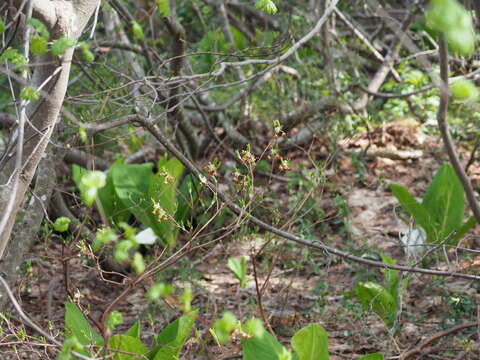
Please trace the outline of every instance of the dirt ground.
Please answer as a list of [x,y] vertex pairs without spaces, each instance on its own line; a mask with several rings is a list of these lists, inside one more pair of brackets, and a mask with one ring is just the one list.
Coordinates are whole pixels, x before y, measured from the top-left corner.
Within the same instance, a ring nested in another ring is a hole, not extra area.
[[[478,320],[480,296],[478,283],[454,278],[441,278],[418,274],[410,275],[408,289],[402,299],[401,331],[391,334],[378,317],[363,310],[352,293],[358,281],[382,279],[381,271],[345,261],[332,255],[308,250],[271,237],[271,243],[258,260],[258,281],[263,290],[261,299],[265,319],[281,341],[287,344],[295,331],[311,322],[321,324],[329,334],[330,359],[356,359],[368,353],[381,352],[388,359],[397,359],[400,354],[441,331],[461,323]],[[320,201],[325,217],[312,232],[331,245],[359,256],[374,257],[380,253],[387,253],[399,263],[405,262],[406,256],[398,237],[409,228],[399,219],[397,202],[389,190],[389,184],[393,182],[406,186],[420,199],[444,156],[436,140],[424,136],[408,127],[396,124],[394,128],[382,127],[369,134],[361,134],[343,143],[336,170],[326,170],[328,181],[335,184],[335,191],[326,188]],[[227,266],[227,259],[233,256],[250,255],[261,247],[267,236],[260,234],[257,238],[250,235],[231,237],[195,253],[164,273],[177,289],[190,285],[194,296],[193,305],[201,310],[196,324],[199,334],[182,355],[184,359],[232,359],[241,357],[240,345],[218,346],[207,331],[224,310],[232,311],[239,319],[245,320],[252,316],[261,317],[255,283],[250,264],[248,286],[241,288]],[[65,289],[64,248],[59,240],[40,238],[30,254],[15,294],[26,313],[38,324],[61,340],[63,326],[64,304],[69,298]],[[82,309],[93,317],[99,317],[104,309],[123,289],[125,284],[117,284],[101,279],[95,266],[87,265],[83,258],[76,256],[69,260],[70,288],[74,290],[74,301],[82,304]],[[143,339],[147,343],[180,313],[175,294],[154,306],[146,301],[145,293],[152,282],[137,287],[117,308],[124,315],[124,323],[118,330],[127,329],[135,319],[141,318]],[[0,359],[47,359],[55,357],[54,347],[41,341],[32,329],[22,325],[12,307],[12,315],[3,319],[0,340]],[[439,339],[423,349],[416,359],[480,359],[479,328],[474,327]],[[449,264],[440,258],[432,267],[477,273],[480,267],[480,255],[463,251],[448,250]],[[339,225],[340,216],[333,200],[340,193],[349,208],[348,217]],[[476,248],[479,231],[477,227],[461,245],[466,248]],[[369,146],[363,169],[348,154],[356,154]],[[474,164],[468,169],[474,184],[480,184],[480,168]],[[470,154],[461,147],[460,152],[466,162]],[[293,162],[300,161],[302,154],[291,154]]]

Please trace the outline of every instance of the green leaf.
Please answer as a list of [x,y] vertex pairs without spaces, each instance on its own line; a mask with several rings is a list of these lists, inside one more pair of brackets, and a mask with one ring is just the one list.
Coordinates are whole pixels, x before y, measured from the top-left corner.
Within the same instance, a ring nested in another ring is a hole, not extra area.
[[37,35],[39,35],[37,37],[41,38],[47,41],[49,40],[50,36],[47,26],[41,21],[35,18],[31,18],[27,20],[27,24],[31,25],[35,30]]
[[106,180],[106,185],[98,190],[98,196],[103,209],[103,211],[108,220],[113,224],[118,224],[124,222],[128,220],[131,214],[127,208],[119,198],[115,190],[112,173],[114,172],[113,168],[118,165],[124,163],[122,158],[116,160],[108,172]]
[[88,171],[88,170],[82,167],[75,164],[73,164],[72,167],[72,177],[74,182],[77,187],[78,188],[79,188],[81,184],[81,180],[84,174],[85,175]]
[[114,257],[117,262],[124,262],[128,260],[129,260],[129,251],[134,248],[135,248],[135,244],[132,241],[128,240],[122,240],[116,244],[114,253]]
[[242,330],[246,333],[252,336],[256,336],[258,337],[262,336],[262,335],[265,330],[265,329],[261,320],[257,318],[251,318],[245,322],[242,326]]
[[243,34],[243,33],[239,31],[236,27],[232,26],[230,26],[230,27],[235,45],[235,48],[239,50],[244,50],[247,46],[247,40]]
[[59,57],[63,55],[67,49],[71,48],[71,47],[75,46],[76,42],[75,40],[67,37],[62,37],[54,42],[51,47],[52,55]]
[[133,36],[135,40],[138,40],[143,38],[144,36],[143,30],[141,26],[138,22],[134,21],[131,22]]
[[56,232],[64,232],[68,230],[69,225],[71,221],[69,218],[65,217],[60,217],[56,219],[53,225]]
[[75,336],[82,345],[92,345],[90,344],[101,346],[103,343],[103,338],[94,331],[89,324],[88,321],[83,314],[77,307],[74,303],[65,303],[65,338],[69,338]]
[[147,293],[147,298],[151,301],[155,301],[162,297],[164,297],[172,293],[174,289],[172,285],[163,283],[158,283],[150,287],[150,288]]
[[278,10],[274,2],[270,0],[257,0],[255,3],[255,8],[256,8],[265,12],[271,15],[276,14]]
[[297,355],[299,360],[329,360],[328,345],[328,337],[327,333],[323,327],[317,324],[310,324],[295,333],[291,340],[291,344]]
[[75,336],[71,336],[69,337],[64,339],[64,341],[62,345],[62,354],[64,354],[66,359],[67,358],[72,358],[70,357],[70,352],[73,351],[83,353],[84,347]]
[[[214,326],[213,328],[213,332],[217,341],[222,345],[224,345],[229,342],[231,338],[231,334],[237,325],[238,321],[234,314],[228,311],[223,313],[222,318],[215,320]],[[263,334],[262,330],[259,335]]]
[[30,41],[30,52],[36,56],[40,56],[44,54],[48,51],[47,41],[43,38],[37,37],[32,37]]
[[87,44],[83,42],[79,43],[79,44],[81,51],[82,59],[87,62],[91,62],[94,60],[94,56],[90,49],[90,46]]
[[166,215],[154,218],[153,222],[155,227],[151,227],[155,232],[168,246],[174,246],[179,230],[174,220],[177,210],[177,185],[184,171],[184,165],[177,159],[164,156],[157,162],[158,172],[152,177],[148,191],[148,197],[161,208]]
[[391,294],[382,286],[373,282],[360,282],[355,289],[360,302],[366,310],[371,310],[381,318],[385,323],[389,327],[393,326],[396,317],[397,309],[396,302]]
[[26,68],[25,66],[28,62],[26,58],[16,49],[12,48],[7,48],[0,57],[0,62],[8,62],[17,67],[16,71],[17,70],[21,71]]
[[237,258],[229,258],[228,261],[228,266],[235,276],[239,281],[241,287],[245,287],[247,284],[247,269],[246,258],[247,257],[244,256]]
[[[400,282],[400,278],[397,270],[384,268],[383,270],[384,274],[384,281],[386,289],[392,296],[398,305],[399,297]],[[396,261],[386,255],[381,256],[383,263],[391,265],[397,265]]]
[[22,90],[20,94],[20,98],[31,102],[38,101],[40,98],[41,97],[39,92],[33,88],[29,86],[25,86]]
[[98,193],[98,190],[106,185],[106,176],[103,172],[99,171],[86,171],[82,173],[78,186],[81,194],[82,201],[88,206],[91,206],[97,197]]
[[474,51],[475,45],[475,33],[471,14],[456,0],[432,0],[431,5],[426,14],[427,26],[434,30],[443,32],[451,48],[455,51],[465,56],[469,55]]
[[450,242],[450,244],[457,245],[460,240],[473,228],[474,228],[477,223],[476,217],[472,216],[462,225],[462,226],[457,232]]
[[474,101],[478,99],[480,94],[480,91],[472,81],[468,79],[462,79],[457,81],[456,81],[450,85],[450,90],[454,98],[458,100],[465,101]]
[[113,330],[119,325],[123,323],[123,315],[118,311],[115,310],[111,312],[107,320],[107,327],[109,330]]
[[178,204],[177,207],[177,211],[175,215],[176,220],[180,223],[183,223],[186,219],[188,215],[194,208],[195,203],[199,196],[199,181],[196,177],[191,174],[187,174],[184,178],[179,188],[179,194],[177,197]]
[[[117,334],[112,336],[109,340],[109,348],[112,350],[113,357],[111,358],[114,360],[135,360],[144,359],[148,352],[148,350],[146,347],[138,338],[126,335]],[[117,351],[126,352],[134,354],[140,355],[142,356],[138,356],[123,354],[119,352],[113,352],[113,351]]]
[[243,344],[243,360],[278,360],[280,355],[286,352],[285,347],[281,344],[269,333],[266,330],[261,337],[253,337],[247,340]]
[[125,335],[139,339],[140,339],[141,334],[140,329],[140,322],[137,320],[127,331],[124,335]]
[[452,166],[444,163],[437,172],[427,190],[423,200],[422,204],[430,215],[436,226],[437,232],[437,236],[433,242],[440,242],[454,231],[459,229],[462,225],[464,214],[464,195],[463,188]]
[[435,236],[434,225],[433,220],[427,210],[422,204],[418,203],[414,197],[410,195],[408,191],[405,187],[395,184],[391,184],[391,188],[392,192],[397,199],[405,210],[414,218],[415,222],[423,228],[427,234],[427,237],[429,241],[433,240]]
[[368,354],[364,356],[357,360],[384,360],[384,356],[380,353],[371,353],[373,354]]
[[3,34],[5,30],[5,26],[6,27],[4,22],[0,17],[0,34]]
[[146,164],[117,164],[110,169],[113,181],[113,186],[116,194],[119,200],[128,211],[134,215],[145,227],[151,227],[157,233],[158,229],[152,211],[151,201],[149,195],[149,187],[151,179],[154,175],[152,172],[153,164],[148,163]]
[[170,16],[170,11],[169,0],[156,0],[158,11],[158,13],[161,15],[159,16],[165,17]]
[[157,337],[155,341],[154,349],[150,355],[149,353],[149,358],[155,360],[178,360],[180,352],[191,331],[197,316],[197,312],[186,313],[166,327]]
[[191,310],[191,303],[193,299],[193,297],[192,292],[190,287],[186,287],[183,292],[182,295],[179,296],[179,299],[182,303],[182,307],[185,313],[186,312],[190,312]]
[[118,237],[114,230],[109,227],[105,227],[107,228],[102,228],[98,230],[97,231],[93,242],[93,246],[92,247],[95,252],[99,250],[103,245],[116,241]]
[[133,269],[135,270],[137,274],[140,274],[144,272],[145,270],[145,264],[144,259],[142,254],[138,252],[135,252],[133,257],[132,264]]

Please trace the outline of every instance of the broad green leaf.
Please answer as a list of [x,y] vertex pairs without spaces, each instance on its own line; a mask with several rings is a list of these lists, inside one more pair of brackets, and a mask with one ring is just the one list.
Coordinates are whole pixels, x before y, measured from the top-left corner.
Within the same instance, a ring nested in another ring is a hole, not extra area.
[[450,90],[453,98],[463,101],[473,101],[478,99],[480,94],[479,90],[473,82],[472,80],[466,79],[462,79],[457,81],[456,81],[450,85]]
[[109,330],[113,330],[119,325],[123,323],[123,314],[118,311],[115,310],[111,312],[107,320],[107,327]]
[[278,10],[275,4],[272,0],[256,0],[255,4],[255,8],[256,8],[265,12],[271,15],[275,14]]
[[[236,316],[232,313],[227,311],[223,313],[222,318],[215,320],[214,327],[210,330],[214,336],[216,341],[222,345],[224,345],[231,340],[231,334],[236,327],[238,323]],[[262,330],[259,335],[263,334]]]
[[0,34],[3,34],[5,30],[5,24],[3,20],[1,18],[0,21]]
[[156,0],[158,11],[158,13],[161,15],[159,16],[165,17],[170,16],[170,9],[169,0]]
[[77,307],[74,303],[65,303],[65,338],[68,338],[74,335],[82,345],[103,345],[103,338],[94,331],[83,314]]
[[241,287],[245,287],[247,284],[246,278],[247,274],[247,269],[246,258],[247,257],[244,256],[237,258],[229,258],[228,261],[228,266],[235,276],[239,281]]
[[38,36],[39,37],[47,41],[49,40],[50,36],[47,26],[41,21],[35,18],[31,18],[27,20],[27,24],[28,24],[34,27],[35,31]]
[[38,101],[40,98],[41,97],[39,92],[33,88],[29,86],[25,86],[22,90],[20,94],[20,98],[31,102]]
[[186,219],[188,215],[194,207],[194,205],[198,198],[199,194],[199,182],[197,178],[191,174],[187,174],[184,178],[179,188],[179,193],[177,196],[177,211],[175,217],[179,223],[183,223]]
[[310,324],[295,333],[291,340],[291,344],[297,355],[299,360],[329,360],[328,347],[328,335],[324,328],[317,324]]
[[30,41],[30,49],[31,53],[37,56],[40,56],[44,54],[48,51],[47,40],[43,38],[37,37],[32,37]]
[[243,33],[239,31],[236,27],[232,26],[230,28],[231,30],[236,49],[241,50],[245,49],[247,46],[247,40],[243,34]]
[[141,334],[140,327],[140,322],[137,320],[127,331],[124,335],[140,339]]
[[131,266],[135,270],[137,274],[140,274],[144,272],[145,270],[145,262],[143,256],[140,252],[135,252],[133,258]]
[[179,229],[174,220],[177,210],[177,185],[184,170],[183,164],[176,158],[168,159],[166,155],[157,162],[158,172],[153,176],[149,185],[148,194],[149,198],[161,208],[161,211],[165,213],[164,216],[154,217],[154,221],[155,227],[151,227],[155,232],[167,245],[172,246],[175,244]]
[[432,0],[431,5],[426,14],[427,26],[434,30],[443,32],[451,48],[462,55],[466,56],[471,54],[475,47],[475,33],[471,14],[456,0]]
[[380,353],[375,353],[371,354],[368,354],[364,356],[357,360],[384,360],[384,356]]
[[154,350],[149,354],[149,358],[155,360],[178,360],[180,352],[191,331],[197,316],[197,312],[186,313],[166,327],[157,337],[155,341]]
[[60,217],[56,219],[53,225],[55,230],[56,231],[60,232],[64,232],[68,230],[71,220],[69,218],[65,217]]
[[132,21],[131,25],[134,39],[137,40],[141,39],[144,37],[144,33],[142,28],[140,24],[138,22],[134,21]]
[[415,222],[423,228],[427,234],[427,237],[429,241],[433,240],[435,235],[433,219],[431,219],[429,214],[426,208],[422,204],[418,203],[414,197],[410,195],[408,191],[405,187],[395,184],[391,184],[391,188],[392,192],[397,199],[405,210],[414,218]]
[[63,55],[67,49],[71,48],[72,47],[76,44],[75,40],[67,37],[62,37],[54,42],[52,45],[51,49],[52,55],[59,57]]
[[442,240],[453,232],[461,227],[464,215],[464,195],[463,188],[452,166],[445,164],[440,167],[435,175],[424,196],[422,204],[436,225],[437,233],[437,237],[433,242],[438,242]]
[[373,282],[360,282],[355,289],[360,302],[366,310],[371,310],[381,318],[385,323],[389,327],[393,326],[396,317],[397,307],[396,302],[391,294],[382,286]]
[[261,320],[257,318],[253,317],[248,320],[243,324],[242,325],[242,330],[246,333],[252,336],[258,336],[256,337],[262,336],[262,335],[265,330],[265,329]]
[[81,183],[81,179],[85,173],[86,174],[88,171],[88,170],[75,164],[73,164],[72,167],[72,177],[77,187],[79,187]]
[[284,353],[286,349],[285,349],[283,345],[278,342],[271,334],[266,331],[264,331],[261,337],[253,337],[245,341],[242,346],[243,350],[243,360],[278,360],[280,354]]
[[156,232],[157,227],[152,212],[152,205],[149,196],[149,188],[150,182],[154,175],[152,171],[153,164],[149,163],[145,164],[118,164],[110,169],[113,181],[113,185],[118,198],[126,209],[130,212],[146,227],[150,227]]
[[[390,293],[398,305],[400,285],[400,279],[397,270],[384,268],[383,270],[384,274],[384,282],[386,290]],[[381,256],[383,263],[391,265],[396,265],[396,261],[386,255]]]
[[100,189],[99,188],[98,194],[104,213],[107,218],[112,224],[114,223],[118,224],[118,223],[127,221],[130,216],[130,212],[127,208],[119,198],[115,190],[112,173],[114,172],[113,168],[120,164],[123,164],[123,159],[120,158],[114,162],[108,172],[106,180],[106,185]]
[[158,283],[151,286],[146,295],[149,301],[157,301],[159,298],[164,297],[172,293],[174,290],[173,286],[169,284],[162,283]]
[[7,48],[0,57],[0,62],[4,62],[5,61],[10,63],[15,66],[17,66],[20,71],[24,69],[26,64],[28,63],[27,59],[16,49],[12,48]]
[[[126,335],[117,334],[112,336],[109,340],[109,348],[112,350],[113,360],[137,360],[144,359],[148,352],[148,350],[146,347],[138,338]],[[139,355],[139,356],[130,355],[114,351],[126,352]]]
[[106,228],[101,228],[97,230],[93,243],[92,247],[94,252],[97,252],[100,248],[106,244],[108,244],[118,240],[118,237],[116,233],[113,229],[109,227],[104,227]]

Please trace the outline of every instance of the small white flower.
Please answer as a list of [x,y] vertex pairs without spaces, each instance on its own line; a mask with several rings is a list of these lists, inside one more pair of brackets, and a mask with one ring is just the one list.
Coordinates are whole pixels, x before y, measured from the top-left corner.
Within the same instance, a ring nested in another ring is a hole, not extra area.
[[151,228],[146,228],[135,235],[135,239],[137,243],[145,245],[151,245],[155,243],[158,237],[155,234]]

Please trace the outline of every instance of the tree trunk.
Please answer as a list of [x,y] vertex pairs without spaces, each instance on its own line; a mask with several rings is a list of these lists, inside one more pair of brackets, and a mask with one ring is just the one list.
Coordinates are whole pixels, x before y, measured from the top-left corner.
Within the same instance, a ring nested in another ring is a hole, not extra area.
[[[6,184],[0,186],[0,209],[11,209],[0,215],[2,219],[0,223],[0,258],[2,258],[11,235],[16,216],[21,208],[26,192],[31,182],[40,161],[44,155],[46,147],[50,140],[59,115],[67,88],[71,64],[74,48],[69,48],[60,59],[53,56],[50,52],[35,60],[38,65],[34,69],[32,78],[28,85],[36,89],[48,79],[47,85],[42,89],[49,94],[38,101],[30,103],[27,108],[27,120],[25,130],[21,167],[16,166],[15,155],[9,160],[5,167],[3,178],[8,179]],[[100,0],[74,0],[70,1],[58,0],[31,0],[33,9],[33,17],[42,21],[47,27],[50,33],[50,40],[53,41],[66,36],[77,41]],[[13,1],[16,6],[21,7],[22,1]],[[56,75],[52,77],[56,70]]]

